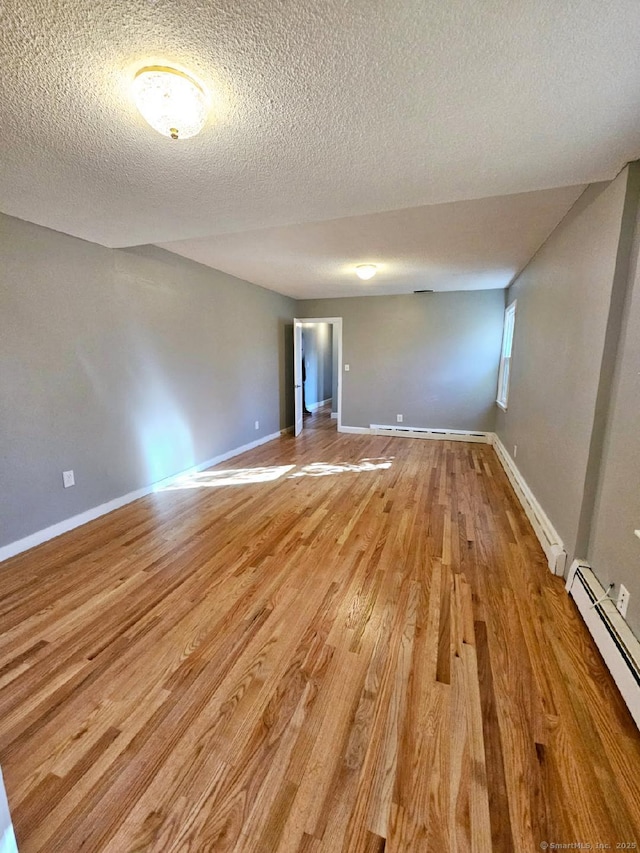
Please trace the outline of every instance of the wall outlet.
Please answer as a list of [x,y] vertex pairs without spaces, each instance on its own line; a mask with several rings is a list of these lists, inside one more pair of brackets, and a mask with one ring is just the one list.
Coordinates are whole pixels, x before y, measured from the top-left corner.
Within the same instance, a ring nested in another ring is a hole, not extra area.
[[345,364],[344,367],[345,372],[349,372],[350,368],[350,366],[349,364]]
[[403,421],[403,415],[401,414],[397,414],[397,421],[398,423],[402,423]]
[[619,590],[618,597],[616,602],[616,606],[618,610],[625,619],[629,602],[630,596],[629,592],[624,585],[621,584]]
[[513,458],[515,459],[517,456],[517,451],[518,447],[516,443],[513,448]]
[[63,471],[63,482],[64,488],[71,487],[75,485],[74,470]]
[[257,419],[255,422],[255,430],[259,430],[259,422]]

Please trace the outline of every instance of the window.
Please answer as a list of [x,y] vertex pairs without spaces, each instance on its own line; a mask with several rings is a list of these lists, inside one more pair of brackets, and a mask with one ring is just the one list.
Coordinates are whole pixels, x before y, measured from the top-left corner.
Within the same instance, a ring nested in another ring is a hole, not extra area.
[[505,310],[503,337],[498,382],[497,403],[503,410],[507,409],[511,368],[511,363],[516,307],[516,300]]

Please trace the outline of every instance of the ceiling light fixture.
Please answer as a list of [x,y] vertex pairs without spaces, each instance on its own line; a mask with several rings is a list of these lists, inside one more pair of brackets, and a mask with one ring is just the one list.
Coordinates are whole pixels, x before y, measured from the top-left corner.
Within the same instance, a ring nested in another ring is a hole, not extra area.
[[132,92],[137,108],[149,125],[162,135],[177,139],[185,139],[195,136],[204,126],[209,108],[205,91],[198,83],[185,73],[172,68],[161,66],[147,66],[137,72],[132,84]]
[[362,264],[357,266],[356,267],[356,275],[362,280],[367,280],[372,278],[377,272],[378,267],[374,264]]

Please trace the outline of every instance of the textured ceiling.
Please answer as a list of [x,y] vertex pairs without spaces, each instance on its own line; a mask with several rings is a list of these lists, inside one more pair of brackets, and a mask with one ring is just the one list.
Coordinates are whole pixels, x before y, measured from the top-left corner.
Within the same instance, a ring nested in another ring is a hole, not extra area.
[[[278,227],[164,244],[163,248],[295,298],[308,298],[405,293],[418,289],[455,290],[505,288],[544,241],[585,187],[567,187],[560,189],[415,208],[328,221]],[[355,265],[369,262],[379,264],[379,271],[373,279],[363,282],[354,273]]]
[[[1,98],[0,209],[4,212],[110,246],[169,241],[577,184],[611,178],[626,161],[640,155],[640,3],[636,0],[481,0],[392,0],[4,0],[0,6]],[[128,88],[138,67],[156,62],[188,68],[208,85],[215,103],[211,119],[198,138],[174,142],[153,132],[134,109]]]

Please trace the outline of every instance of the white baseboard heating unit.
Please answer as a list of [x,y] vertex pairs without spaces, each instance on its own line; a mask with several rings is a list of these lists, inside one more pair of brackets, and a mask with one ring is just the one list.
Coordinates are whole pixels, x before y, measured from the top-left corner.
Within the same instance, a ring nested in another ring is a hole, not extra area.
[[640,643],[634,635],[611,599],[607,597],[604,589],[587,563],[576,561],[572,564],[566,586],[590,632],[627,705],[636,724],[640,730]]
[[413,427],[397,425],[383,425],[371,424],[369,430],[372,435],[387,435],[398,437],[447,440],[482,443],[492,443],[493,433],[417,427]]

